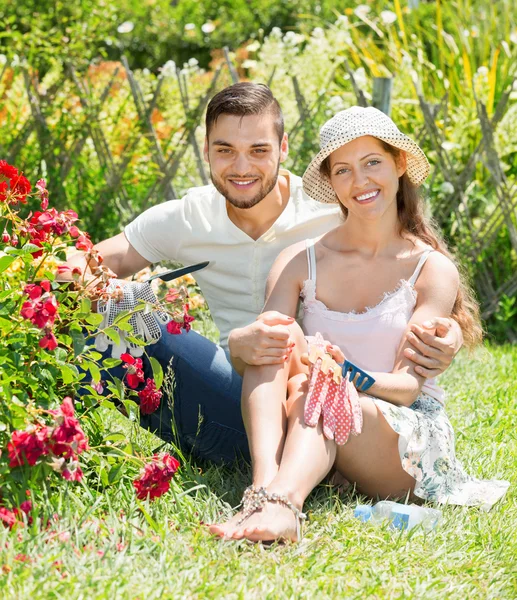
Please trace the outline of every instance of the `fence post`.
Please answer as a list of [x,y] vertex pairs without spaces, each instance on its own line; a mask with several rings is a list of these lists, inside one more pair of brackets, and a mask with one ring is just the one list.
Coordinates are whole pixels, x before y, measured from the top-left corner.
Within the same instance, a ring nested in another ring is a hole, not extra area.
[[391,111],[391,97],[393,82],[393,78],[383,77],[374,77],[373,82],[372,105],[380,110],[390,117]]

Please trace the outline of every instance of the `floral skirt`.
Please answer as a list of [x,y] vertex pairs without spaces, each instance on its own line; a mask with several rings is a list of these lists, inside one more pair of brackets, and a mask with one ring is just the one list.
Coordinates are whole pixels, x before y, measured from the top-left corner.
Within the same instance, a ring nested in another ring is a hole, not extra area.
[[397,406],[386,401],[371,397],[395,432],[399,434],[399,452],[403,469],[416,480],[414,494],[424,500],[458,505],[477,506],[489,511],[494,503],[504,496],[509,486],[509,481],[479,480],[467,475],[455,454],[455,439],[454,432],[442,404],[430,396],[422,393],[410,407]]

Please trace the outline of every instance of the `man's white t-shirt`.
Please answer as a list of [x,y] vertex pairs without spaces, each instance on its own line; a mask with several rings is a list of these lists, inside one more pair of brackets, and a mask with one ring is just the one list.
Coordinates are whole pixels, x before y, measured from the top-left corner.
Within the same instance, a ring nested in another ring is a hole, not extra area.
[[210,260],[208,267],[195,273],[195,277],[209,306],[213,318],[220,332],[220,344],[226,348],[229,334],[232,329],[245,326],[253,322],[262,310],[264,304],[266,279],[274,261],[283,249],[297,242],[323,234],[342,223],[339,206],[332,204],[326,205],[312,199],[303,192],[301,178],[281,169],[280,174],[288,177],[290,188],[290,198],[284,210],[269,230],[255,241],[234,224],[228,217],[225,198],[211,185],[190,189],[182,200],[172,200],[150,208],[125,227],[126,238],[139,254],[153,264],[165,260],[176,261],[186,265]]

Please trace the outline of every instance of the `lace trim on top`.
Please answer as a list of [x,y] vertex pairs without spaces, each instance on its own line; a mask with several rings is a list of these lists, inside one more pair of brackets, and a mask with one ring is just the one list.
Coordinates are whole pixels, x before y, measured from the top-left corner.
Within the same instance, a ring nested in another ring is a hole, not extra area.
[[[381,300],[377,304],[372,307],[368,307],[362,312],[353,311],[347,312],[342,312],[331,310],[321,301],[316,298],[316,282],[310,279],[306,279],[303,284],[302,290],[300,294],[303,300],[302,304],[305,311],[312,313],[317,308],[324,312],[325,315],[335,320],[358,320],[376,317],[382,314],[391,313],[395,311],[404,310],[412,311],[416,303],[417,293],[409,280],[401,279],[399,283],[395,289],[389,292],[385,292]],[[389,302],[394,299],[398,300],[395,302]]]

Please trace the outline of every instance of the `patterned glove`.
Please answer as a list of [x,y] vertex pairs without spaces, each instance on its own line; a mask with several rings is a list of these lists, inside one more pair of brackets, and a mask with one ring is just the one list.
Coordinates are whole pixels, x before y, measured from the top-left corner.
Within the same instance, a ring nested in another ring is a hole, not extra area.
[[358,435],[362,429],[362,413],[357,391],[347,376],[343,378],[340,367],[325,351],[328,344],[319,333],[308,339],[310,348],[309,357],[310,368],[309,379],[309,389],[305,404],[304,419],[308,426],[315,427],[322,416],[323,433],[327,439],[333,439],[339,445],[345,444],[350,434]]
[[[111,279],[106,289],[107,300],[98,300],[98,312],[104,317],[99,328],[104,329],[111,327],[119,314],[123,311],[133,311],[135,307],[143,302],[156,305],[158,301],[149,284],[145,283],[121,283],[116,279]],[[129,320],[133,330],[133,335],[139,335],[148,344],[156,343],[161,337],[160,323],[165,324],[170,321],[170,317],[163,311],[155,310],[148,306],[142,311],[134,313]],[[95,348],[102,353],[112,346],[112,357],[119,358],[121,354],[128,352],[135,357],[142,356],[144,348],[127,340],[129,334],[115,327],[120,337],[120,345],[114,342],[103,333],[97,335],[95,341]],[[122,297],[115,299],[117,290]]]

